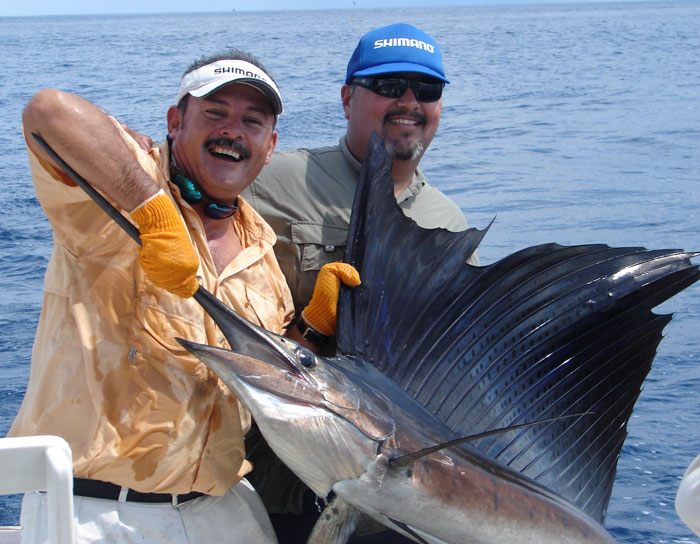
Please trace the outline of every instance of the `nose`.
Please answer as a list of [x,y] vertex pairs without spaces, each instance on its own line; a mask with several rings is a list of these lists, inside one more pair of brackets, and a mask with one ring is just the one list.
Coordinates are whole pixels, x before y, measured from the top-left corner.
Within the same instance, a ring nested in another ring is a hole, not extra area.
[[219,131],[221,135],[231,139],[239,139],[243,137],[243,128],[242,121],[236,116],[230,116],[222,121]]
[[417,108],[419,103],[414,94],[413,89],[409,86],[405,93],[397,99],[397,104],[401,104],[405,107]]

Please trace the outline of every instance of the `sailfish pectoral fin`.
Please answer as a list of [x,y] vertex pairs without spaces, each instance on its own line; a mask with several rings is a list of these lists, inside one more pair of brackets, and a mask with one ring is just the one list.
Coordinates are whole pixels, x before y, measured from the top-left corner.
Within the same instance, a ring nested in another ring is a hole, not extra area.
[[313,529],[306,544],[345,544],[355,531],[362,515],[360,511],[336,495],[322,512]]
[[552,422],[564,419],[576,417],[581,417],[595,414],[592,412],[586,412],[584,413],[572,414],[530,422],[522,424],[493,429],[472,435],[455,439],[408,454],[391,459],[387,462],[398,467],[404,467],[409,465],[418,459],[441,450],[469,442],[504,433],[533,426]]
[[[371,534],[380,531],[388,531],[387,526],[376,522],[336,495],[321,514],[310,535],[307,544],[346,544],[355,531],[360,528],[359,534]],[[417,534],[406,524],[398,520],[388,519],[391,523],[402,530],[414,540],[420,544],[429,544],[421,536]],[[369,525],[370,530],[366,531]]]

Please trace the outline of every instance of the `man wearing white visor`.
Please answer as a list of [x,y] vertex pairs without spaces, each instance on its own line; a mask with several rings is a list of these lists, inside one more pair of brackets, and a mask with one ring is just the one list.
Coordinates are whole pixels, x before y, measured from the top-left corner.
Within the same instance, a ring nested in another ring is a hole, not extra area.
[[[241,315],[275,333],[284,333],[293,314],[291,296],[272,249],[276,237],[268,225],[239,195],[268,161],[276,143],[275,124],[283,106],[279,89],[260,63],[248,53],[232,51],[195,63],[182,78],[176,102],[167,112],[168,139],[146,151],[111,117],[95,105],[75,95],[51,89],[38,92],[24,109],[23,124],[36,194],[51,223],[55,244],[46,275],[44,300],[33,351],[30,383],[9,436],[56,434],[67,440],[73,450],[76,529],[79,543],[104,542],[194,543],[217,542],[271,543],[277,540],[258,496],[244,477],[252,468],[245,458],[243,438],[250,426],[250,414],[219,379],[177,343],[176,337],[228,348],[225,338],[192,296],[200,284]],[[139,248],[34,141],[31,134],[37,133],[77,172],[138,225],[143,247]],[[44,493],[27,493],[22,503],[23,543],[48,542]]]

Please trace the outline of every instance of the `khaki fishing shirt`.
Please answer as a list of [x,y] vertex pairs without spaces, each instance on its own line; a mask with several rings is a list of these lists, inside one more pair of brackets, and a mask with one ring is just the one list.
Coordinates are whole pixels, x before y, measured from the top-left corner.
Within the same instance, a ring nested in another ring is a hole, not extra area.
[[[361,162],[354,158],[342,136],[337,146],[277,152],[273,154],[270,164],[264,167],[258,178],[242,193],[265,219],[277,234],[275,253],[292,292],[295,308],[300,311],[307,305],[312,295],[318,271],[326,263],[343,260],[353,200],[361,166]],[[406,215],[425,228],[441,227],[453,231],[460,231],[467,228],[466,218],[457,205],[437,189],[427,183],[421,170],[417,169],[410,184],[396,199]],[[479,264],[476,253],[468,261],[473,264]],[[407,273],[410,273],[410,256],[407,256]]]
[[[136,244],[79,188],[55,181],[59,176],[48,164],[43,166],[30,149],[29,158],[37,196],[53,228],[54,248],[45,275],[44,299],[32,355],[30,382],[9,436],[56,434],[66,439],[72,448],[75,476],[112,482],[138,491],[181,494],[196,491],[220,496],[252,468],[245,458],[243,437],[250,427],[250,415],[224,384],[202,363],[178,344],[176,337],[214,346],[229,347],[221,332],[194,299],[183,299],[151,284],[139,264]],[[282,333],[293,315],[292,299],[272,249],[276,237],[265,221],[242,199],[232,221],[244,247],[219,277],[207,245],[206,235],[197,213],[179,197],[179,190],[168,182],[168,149],[165,143],[145,154],[129,136],[124,137],[143,167],[179,205],[200,260],[199,283],[243,316],[275,333]]]

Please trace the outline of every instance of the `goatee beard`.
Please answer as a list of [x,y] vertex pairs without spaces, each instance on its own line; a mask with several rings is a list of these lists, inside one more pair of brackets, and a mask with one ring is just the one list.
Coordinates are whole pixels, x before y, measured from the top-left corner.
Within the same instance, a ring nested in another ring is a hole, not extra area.
[[385,149],[389,157],[393,160],[407,161],[414,160],[420,157],[424,150],[423,142],[419,142],[413,144],[399,140],[386,138],[384,144]]
[[[420,157],[424,151],[424,147],[423,142],[419,140],[416,143],[413,139],[414,135],[410,132],[399,134],[398,138],[390,138],[385,132],[384,146],[387,153],[392,160],[409,161],[414,160]],[[410,111],[403,109],[398,109],[387,112],[383,121],[383,127],[392,122],[392,118],[397,117],[405,117],[413,119],[417,125],[424,127],[426,123],[426,117],[415,111]]]

